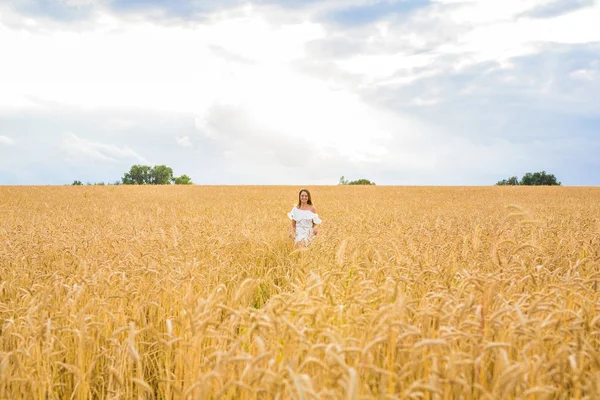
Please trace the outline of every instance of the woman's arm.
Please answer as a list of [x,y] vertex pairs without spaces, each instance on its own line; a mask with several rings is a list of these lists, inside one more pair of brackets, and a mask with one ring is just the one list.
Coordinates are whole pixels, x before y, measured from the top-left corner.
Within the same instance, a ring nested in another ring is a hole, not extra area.
[[290,238],[294,238],[295,237],[296,227],[296,221],[294,220],[292,220],[291,224],[291,228],[289,236]]

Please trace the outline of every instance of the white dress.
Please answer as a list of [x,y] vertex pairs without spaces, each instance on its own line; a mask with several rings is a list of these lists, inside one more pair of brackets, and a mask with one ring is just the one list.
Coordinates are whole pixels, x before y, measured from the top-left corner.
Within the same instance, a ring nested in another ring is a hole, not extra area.
[[301,210],[296,207],[294,207],[288,215],[289,218],[296,221],[296,227],[295,244],[301,241],[308,242],[313,236],[313,224],[319,224],[322,222],[319,218],[317,214],[309,210]]

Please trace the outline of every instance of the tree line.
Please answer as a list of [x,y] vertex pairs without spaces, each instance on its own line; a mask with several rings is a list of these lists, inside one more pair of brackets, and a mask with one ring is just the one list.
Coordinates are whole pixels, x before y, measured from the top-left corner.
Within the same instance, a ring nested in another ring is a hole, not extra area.
[[496,183],[496,185],[516,185],[539,186],[547,186],[562,185],[553,174],[547,174],[546,171],[532,173],[528,172],[519,180],[516,176],[509,177],[508,179],[504,179]]
[[377,185],[373,182],[367,179],[363,178],[356,180],[352,181],[348,181],[344,176],[341,176],[341,177],[338,184],[341,185]]
[[[175,177],[172,168],[162,165],[157,165],[153,167],[145,165],[133,165],[128,172],[125,173],[121,180],[111,184],[114,185],[144,185],[193,184],[191,178],[185,174]],[[540,186],[544,185],[548,186],[561,185],[553,174],[549,174],[544,171],[532,173],[528,172],[519,180],[516,175],[497,182],[496,185],[506,186],[507,185],[514,186],[518,185],[535,186]],[[338,185],[376,185],[376,183],[364,178],[352,181],[347,180],[343,175],[339,181]],[[83,185],[81,181],[75,180],[72,185]],[[105,185],[101,182],[99,183],[94,183],[94,185]],[[88,182],[87,185],[93,185]]]
[[[182,185],[188,185],[193,183],[190,177],[184,174],[175,178],[172,168],[168,167],[165,165],[157,165],[153,167],[145,165],[133,165],[128,172],[127,171],[121,179],[113,184],[117,185],[121,184],[126,185],[167,185],[171,184]],[[72,185],[82,185],[81,181],[75,180]],[[96,185],[105,185],[101,181],[100,183],[96,183]]]
[[[546,186],[562,185],[553,174],[549,174],[544,171],[532,173],[528,171],[520,180],[515,176],[509,177],[508,179],[504,179],[496,183],[496,185],[514,185],[537,186],[547,185]],[[347,180],[344,176],[341,176],[338,185],[375,185],[375,182],[363,178],[352,181]]]

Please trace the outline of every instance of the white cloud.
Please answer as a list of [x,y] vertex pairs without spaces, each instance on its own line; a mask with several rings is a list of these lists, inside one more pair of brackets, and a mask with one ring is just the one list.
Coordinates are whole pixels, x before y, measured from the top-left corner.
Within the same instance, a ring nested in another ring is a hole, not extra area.
[[439,98],[435,97],[429,98],[425,98],[418,96],[412,100],[410,104],[412,104],[418,106],[429,106],[437,104],[443,101]]
[[[387,152],[386,146],[392,139],[397,140],[424,132],[424,126],[410,117],[388,112],[368,105],[357,96],[345,90],[333,90],[322,82],[282,68],[262,69],[240,72],[250,74],[232,82],[228,97],[223,97],[217,106],[218,110],[227,109],[228,117],[218,121],[211,117],[211,111],[196,120],[197,125],[208,137],[222,141],[228,145],[251,142],[257,134],[272,136],[280,136],[303,141],[309,144],[313,151],[323,155],[339,154],[351,161],[367,161],[378,162]],[[231,120],[237,120],[244,127],[232,129]],[[263,137],[262,143],[270,140]]]
[[88,6],[96,4],[102,0],[63,0],[63,2],[67,5],[71,7],[75,7]]
[[193,148],[194,146],[189,137],[187,136],[177,136],[176,139],[178,145],[184,148]]
[[[392,18],[380,21],[373,27],[368,38],[371,51],[358,53],[351,57],[335,62],[341,69],[348,72],[363,75],[365,82],[377,84],[411,82],[432,73],[439,74],[454,70],[460,70],[489,60],[508,67],[512,58],[542,52],[544,43],[564,43],[571,44],[600,42],[600,31],[597,27],[600,19],[600,3],[571,12],[549,18],[539,19],[524,17],[523,13],[541,4],[540,0],[508,0],[504,1],[488,0],[467,1],[459,0],[437,0],[435,5],[418,11],[412,18],[395,24]],[[444,61],[444,69],[431,69],[441,58],[454,55],[453,62]],[[346,34],[364,36],[364,28],[349,30]]]
[[4,135],[0,135],[0,144],[10,146],[14,144],[15,143],[14,139]]
[[584,81],[588,81],[592,82],[596,80],[598,76],[598,71],[593,70],[589,69],[579,69],[569,73],[572,78]]
[[90,28],[81,32],[55,31],[50,35],[45,31],[14,29],[0,25],[0,45],[3,49],[3,62],[0,68],[0,107],[5,108],[17,103],[24,107],[31,106],[31,98],[91,108],[119,106],[177,112],[196,112],[210,104],[219,97],[231,76],[231,61],[214,52],[216,47],[232,55],[258,61],[262,64],[281,64],[303,55],[305,43],[322,34],[318,25],[305,22],[291,25],[271,26],[264,17],[250,8],[240,15],[234,13],[232,18],[227,18],[228,14],[216,16],[206,24],[187,26],[163,26],[141,21],[120,19],[110,14],[98,12]]
[[126,146],[122,148],[115,145],[106,144],[88,140],[79,137],[73,133],[65,133],[62,138],[61,147],[66,153],[70,160],[78,163],[92,161],[110,162],[129,161],[131,160],[142,163],[149,163],[146,159]]

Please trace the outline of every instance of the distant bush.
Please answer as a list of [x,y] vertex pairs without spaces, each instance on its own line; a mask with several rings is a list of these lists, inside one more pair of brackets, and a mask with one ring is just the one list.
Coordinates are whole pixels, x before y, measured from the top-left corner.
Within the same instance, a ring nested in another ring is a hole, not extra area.
[[174,182],[174,184],[179,185],[189,185],[193,184],[190,177],[184,174],[179,177],[175,177]]
[[503,180],[496,183],[496,185],[516,185],[539,186],[546,186],[561,185],[553,174],[548,174],[544,171],[541,172],[527,173],[518,181],[516,176],[511,177]]
[[354,181],[350,181],[346,180],[344,176],[342,176],[339,181],[339,185],[377,185],[373,182],[367,179],[362,178]]

